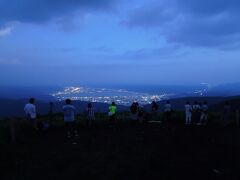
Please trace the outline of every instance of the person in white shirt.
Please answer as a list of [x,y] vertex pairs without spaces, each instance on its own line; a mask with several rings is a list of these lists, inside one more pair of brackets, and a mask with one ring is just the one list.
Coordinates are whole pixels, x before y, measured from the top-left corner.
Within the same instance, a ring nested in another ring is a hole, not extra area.
[[186,125],[190,125],[191,124],[192,114],[192,107],[189,102],[186,102],[185,107],[186,122],[185,123]]
[[170,105],[170,101],[166,101],[166,103],[164,107],[164,111],[167,112],[171,112],[172,108],[171,103]]
[[37,129],[36,114],[36,106],[34,104],[35,100],[34,98],[30,98],[29,101],[30,102],[26,104],[24,108],[24,110],[26,114],[27,120],[31,122],[29,123],[32,123],[35,129]]
[[78,133],[76,129],[75,118],[76,109],[75,106],[71,105],[71,101],[70,99],[66,99],[65,102],[66,104],[63,106],[64,118],[65,125],[67,129],[67,133],[69,138],[74,136],[78,136]]

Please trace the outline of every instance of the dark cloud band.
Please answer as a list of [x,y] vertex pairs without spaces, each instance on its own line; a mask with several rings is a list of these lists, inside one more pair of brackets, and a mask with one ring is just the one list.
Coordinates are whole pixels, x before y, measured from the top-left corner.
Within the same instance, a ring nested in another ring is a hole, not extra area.
[[240,18],[240,1],[234,0],[195,0],[173,0],[171,1],[160,2],[156,1],[149,3],[141,8],[136,9],[129,14],[128,19],[123,22],[128,26],[133,27],[151,28],[155,30],[170,42],[178,43],[190,46],[218,47],[229,46],[229,44],[239,44],[240,40],[240,25],[237,20]]
[[24,22],[39,23],[47,21],[59,16],[64,16],[65,14],[72,13],[78,10],[92,10],[94,11],[103,10],[105,11],[113,7],[116,1],[114,0],[9,0],[0,0],[0,23],[2,24],[6,23],[10,21],[17,21]]

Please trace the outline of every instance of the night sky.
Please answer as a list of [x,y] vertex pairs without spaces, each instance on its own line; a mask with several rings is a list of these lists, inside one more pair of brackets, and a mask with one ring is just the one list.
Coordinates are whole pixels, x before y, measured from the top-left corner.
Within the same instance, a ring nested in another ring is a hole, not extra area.
[[234,0],[101,0],[0,0],[0,79],[1,85],[53,85],[98,84],[191,84],[207,83],[216,84],[239,82],[240,72],[240,51],[240,0]]

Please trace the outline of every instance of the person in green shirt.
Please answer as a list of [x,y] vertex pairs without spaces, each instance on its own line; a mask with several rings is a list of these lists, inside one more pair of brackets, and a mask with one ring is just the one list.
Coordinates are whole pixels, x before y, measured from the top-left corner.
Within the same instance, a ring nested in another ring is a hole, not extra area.
[[115,102],[112,102],[111,106],[109,106],[109,117],[111,122],[114,122],[116,119],[116,112],[117,108]]

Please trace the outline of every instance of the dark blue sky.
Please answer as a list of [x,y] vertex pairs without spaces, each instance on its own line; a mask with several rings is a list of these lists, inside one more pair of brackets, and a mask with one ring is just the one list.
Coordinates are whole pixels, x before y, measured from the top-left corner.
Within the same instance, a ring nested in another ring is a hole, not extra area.
[[2,85],[49,85],[94,84],[186,84],[196,84],[204,82],[215,84],[235,82],[239,81],[240,73],[239,69],[240,65],[239,57],[240,41],[240,1],[236,0],[127,0],[16,0],[0,0],[0,80]]

